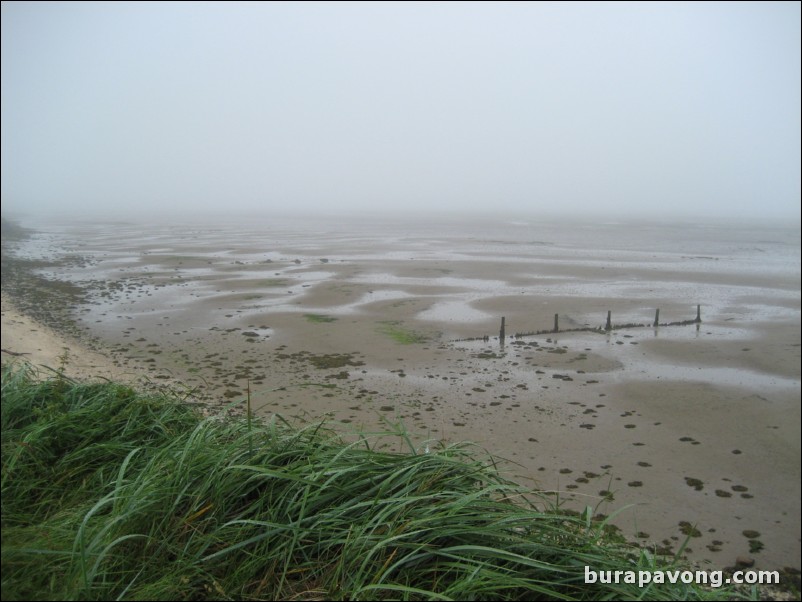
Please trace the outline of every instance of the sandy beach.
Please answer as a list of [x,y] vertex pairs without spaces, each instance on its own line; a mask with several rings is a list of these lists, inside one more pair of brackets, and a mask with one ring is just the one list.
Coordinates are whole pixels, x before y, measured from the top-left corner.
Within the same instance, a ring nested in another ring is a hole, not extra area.
[[1,327],[3,363],[21,360],[41,368],[44,376],[63,370],[68,377],[82,379],[98,377],[112,379],[125,379],[125,371],[114,365],[108,357],[85,348],[76,341],[66,337],[49,327],[20,312],[15,306],[7,294],[2,292]]
[[[647,225],[637,229],[616,224],[567,227],[529,222],[475,223],[465,220],[425,224],[359,221],[332,223],[289,220],[248,223],[155,225],[134,222],[38,224],[31,238],[6,245],[5,254],[30,267],[25,276],[3,278],[2,359],[18,358],[53,367],[65,363],[69,375],[181,383],[208,404],[222,406],[241,400],[249,386],[258,413],[296,420],[327,419],[341,424],[343,431],[374,431],[402,423],[419,449],[467,439],[508,461],[501,468],[515,480],[545,490],[568,507],[611,515],[627,537],[655,548],[677,550],[690,532],[686,551],[693,560],[714,568],[733,565],[738,556],[754,557],[757,568],[800,567],[800,279],[798,230],[698,228]],[[58,299],[65,282],[75,289],[66,311],[55,318],[41,299]],[[498,337],[502,315],[505,319],[505,340]],[[400,447],[399,439],[387,438],[386,446]],[[692,322],[700,305],[702,323]],[[614,329],[605,330],[608,310]],[[560,332],[552,332],[557,313]]]

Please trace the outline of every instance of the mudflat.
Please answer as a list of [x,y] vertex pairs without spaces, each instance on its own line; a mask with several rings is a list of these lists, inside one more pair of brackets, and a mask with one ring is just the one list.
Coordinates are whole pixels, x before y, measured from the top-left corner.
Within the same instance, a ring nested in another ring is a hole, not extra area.
[[[469,440],[506,461],[500,467],[515,480],[542,489],[568,507],[610,514],[627,537],[665,551],[677,551],[689,534],[688,555],[711,569],[734,564],[737,556],[752,556],[758,568],[800,567],[800,249],[798,228],[685,224],[567,223],[449,217],[423,223],[385,218],[316,219],[283,217],[188,222],[116,221],[34,222],[30,238],[4,243],[3,349],[52,368],[63,362],[77,373],[182,386],[210,404],[240,406],[248,388],[256,411],[298,421],[326,419],[340,424],[344,432],[375,432],[403,426],[420,452],[444,442]],[[21,270],[6,277],[6,260]]]

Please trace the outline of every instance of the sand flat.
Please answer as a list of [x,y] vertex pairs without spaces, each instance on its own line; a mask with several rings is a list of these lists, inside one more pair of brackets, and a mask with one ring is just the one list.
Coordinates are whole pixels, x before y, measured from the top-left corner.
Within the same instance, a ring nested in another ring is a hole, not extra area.
[[[696,523],[701,534],[690,541],[691,557],[714,566],[732,565],[736,556],[753,554],[759,567],[799,566],[800,312],[798,231],[745,229],[733,231],[661,225],[633,229],[622,225],[500,224],[463,220],[441,223],[387,222],[309,223],[275,220],[230,226],[166,225],[162,227],[62,226],[15,249],[19,257],[47,255],[39,244],[46,240],[55,261],[69,252],[86,260],[49,267],[48,276],[84,285],[89,297],[73,311],[87,338],[98,341],[117,364],[159,367],[219,405],[242,399],[249,384],[258,412],[308,420],[324,417],[341,423],[344,430],[385,428],[388,423],[403,423],[420,448],[442,441],[469,440],[510,461],[504,468],[517,479],[552,492],[561,502],[581,510],[588,504],[604,514],[632,505],[615,520],[628,536],[662,547],[678,548],[684,538],[680,522]],[[702,305],[702,324],[652,327],[656,307],[662,324],[695,318],[697,305]],[[758,530],[763,549],[753,553],[743,530]],[[603,327],[609,310],[614,324],[638,327],[593,332],[577,330]],[[501,316],[506,317],[506,341],[498,340]],[[562,332],[551,333],[556,312]]]

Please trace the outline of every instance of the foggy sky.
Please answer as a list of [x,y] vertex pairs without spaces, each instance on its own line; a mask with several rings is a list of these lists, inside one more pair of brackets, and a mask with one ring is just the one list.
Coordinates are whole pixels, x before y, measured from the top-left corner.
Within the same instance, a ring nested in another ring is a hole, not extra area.
[[211,210],[336,212],[364,208],[411,211],[493,211],[531,214],[565,212],[626,216],[768,217],[798,222],[800,213],[800,3],[367,3],[2,3],[2,212],[204,211]]

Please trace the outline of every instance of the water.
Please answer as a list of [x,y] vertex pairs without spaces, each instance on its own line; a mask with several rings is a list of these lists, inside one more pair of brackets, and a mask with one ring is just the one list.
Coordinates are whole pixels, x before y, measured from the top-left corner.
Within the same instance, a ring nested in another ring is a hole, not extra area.
[[[446,219],[325,219],[264,217],[203,223],[127,222],[29,222],[41,234],[20,247],[20,255],[38,258],[77,254],[91,259],[91,265],[63,267],[44,271],[52,277],[80,282],[138,277],[164,284],[181,280],[184,298],[190,291],[198,299],[217,294],[216,282],[223,282],[223,290],[239,290],[238,280],[284,279],[290,296],[272,304],[280,312],[321,284],[334,281],[374,285],[376,299],[417,286],[419,295],[432,298],[433,306],[419,313],[420,320],[481,322],[491,318],[478,304],[484,299],[522,295],[537,297],[571,297],[584,300],[639,299],[648,307],[652,299],[682,299],[705,306],[706,318],[725,319],[750,296],[759,295],[764,301],[742,308],[761,317],[785,313],[782,308],[799,303],[800,245],[799,229],[743,225],[586,223],[538,222],[534,220]],[[357,312],[362,301],[352,301],[328,309],[341,314]],[[596,314],[578,318],[598,322]],[[357,263],[360,269],[351,273],[346,269]],[[273,293],[269,287],[256,292]],[[646,319],[642,312],[632,318]]]

